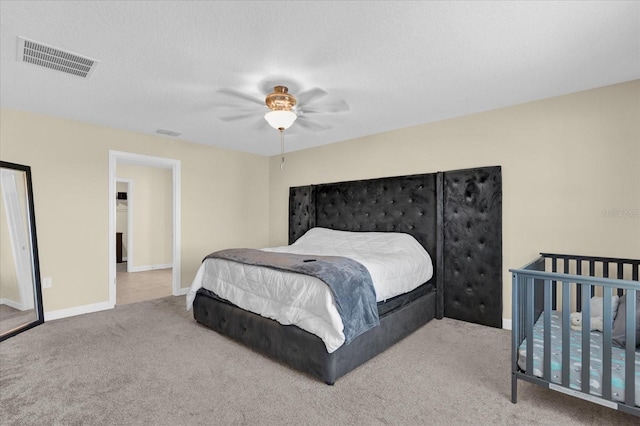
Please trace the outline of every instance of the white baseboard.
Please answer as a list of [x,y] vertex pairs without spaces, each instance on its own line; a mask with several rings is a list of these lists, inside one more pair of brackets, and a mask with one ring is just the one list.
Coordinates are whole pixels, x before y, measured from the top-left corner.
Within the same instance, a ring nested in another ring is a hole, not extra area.
[[99,303],[86,305],[65,309],[53,311],[45,311],[44,313],[45,321],[49,321],[73,316],[106,310],[115,308],[115,307],[107,302],[101,302]]
[[191,287],[182,287],[178,292],[178,296],[185,295],[187,294],[190,288]]
[[14,301],[10,299],[4,298],[0,298],[0,304],[6,305],[12,308],[16,309],[20,311],[24,311],[27,310],[27,306],[26,308],[22,303]]
[[506,330],[512,330],[512,320],[503,318],[502,321],[502,328]]
[[163,264],[151,265],[141,266],[131,267],[129,268],[129,272],[139,272],[155,270],[164,269],[168,269],[173,267],[173,263],[168,263],[170,264]]

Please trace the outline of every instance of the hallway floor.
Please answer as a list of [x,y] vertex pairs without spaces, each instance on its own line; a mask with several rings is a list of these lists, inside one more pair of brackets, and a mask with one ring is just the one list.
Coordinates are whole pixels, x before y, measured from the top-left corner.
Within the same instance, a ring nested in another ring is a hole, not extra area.
[[173,270],[170,268],[149,271],[126,273],[127,263],[123,262],[116,265],[116,304],[119,305],[133,303],[165,297],[172,295],[172,274]]

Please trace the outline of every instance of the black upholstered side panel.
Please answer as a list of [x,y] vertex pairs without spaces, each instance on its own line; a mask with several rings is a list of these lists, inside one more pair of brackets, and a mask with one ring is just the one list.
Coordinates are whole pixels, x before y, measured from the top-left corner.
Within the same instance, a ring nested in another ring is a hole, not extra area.
[[315,194],[313,186],[310,185],[290,188],[289,201],[289,244],[294,242],[308,230],[315,226]]
[[445,294],[444,315],[448,317],[495,327],[502,327],[502,209],[501,168],[497,166],[444,172],[444,272]]

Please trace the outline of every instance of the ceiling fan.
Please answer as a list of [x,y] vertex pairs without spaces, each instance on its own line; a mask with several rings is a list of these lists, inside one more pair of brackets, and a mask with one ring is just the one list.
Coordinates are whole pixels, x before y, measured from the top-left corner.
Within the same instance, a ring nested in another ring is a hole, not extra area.
[[[281,171],[284,167],[284,131],[290,127],[296,122],[302,127],[314,131],[328,130],[330,126],[313,120],[309,115],[324,113],[331,113],[346,112],[350,110],[348,104],[342,100],[334,101],[330,103],[319,103],[318,100],[326,96],[327,92],[318,88],[300,93],[297,98],[289,92],[288,86],[276,85],[271,93],[267,94],[264,101],[239,91],[228,88],[219,89],[218,93],[232,96],[259,105],[267,110],[263,117],[269,125],[280,132],[281,144]],[[255,107],[251,108],[243,107],[238,114],[218,117],[223,121],[234,121],[254,117],[258,114]],[[225,105],[233,107],[233,105]]]
[[238,110],[238,114],[220,116],[221,121],[233,121],[257,117],[261,111],[254,105],[259,105],[268,124],[277,130],[286,130],[295,122],[301,127],[314,131],[328,130],[330,126],[312,117],[314,114],[335,113],[346,112],[350,110],[349,106],[344,100],[335,100],[328,102],[323,102],[319,100],[327,96],[327,92],[319,88],[315,88],[301,93],[297,97],[290,93],[288,87],[283,85],[276,85],[271,93],[267,94],[265,98],[261,99],[230,88],[219,89],[218,93],[238,98],[251,103],[246,106],[224,104],[219,106],[227,106]]

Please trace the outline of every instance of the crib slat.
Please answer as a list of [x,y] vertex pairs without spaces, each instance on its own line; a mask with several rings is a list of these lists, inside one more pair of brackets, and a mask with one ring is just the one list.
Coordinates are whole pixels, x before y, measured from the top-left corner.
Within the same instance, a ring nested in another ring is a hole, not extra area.
[[551,310],[552,312],[551,303],[551,282],[548,280],[544,280],[544,352],[544,358],[543,377],[545,381],[550,381],[551,377]]
[[[617,278],[620,279],[624,279],[624,268],[625,264],[624,262],[621,262],[617,263]],[[618,289],[618,296],[622,296],[622,289]]]
[[586,288],[582,295],[582,301],[583,305],[582,314],[582,344],[581,389],[585,393],[590,393],[590,333],[591,325],[590,302],[590,294],[591,284],[585,284]]
[[562,323],[562,386],[566,387],[570,387],[570,317],[570,283],[563,281],[562,284],[562,316],[563,314]]
[[534,377],[533,366],[533,362],[534,336],[533,332],[534,318],[534,286],[535,280],[532,278],[525,278],[526,286],[525,293],[526,291],[526,305],[525,309],[526,313],[525,328],[525,334],[527,338],[526,374]]
[[604,303],[603,308],[603,325],[602,366],[602,397],[607,400],[611,400],[612,386],[611,378],[612,374],[612,324],[613,322],[611,306],[612,302],[612,288],[605,286],[603,289],[603,299]]
[[636,341],[635,330],[636,322],[635,318],[636,312],[636,290],[626,290],[626,327],[625,360],[625,403],[630,406],[634,406],[635,402],[635,353]]
[[[557,281],[553,279],[552,284],[552,295],[553,299],[552,301],[553,309],[556,310],[557,308]],[[552,271],[553,273],[557,272],[557,258],[553,257],[555,258],[552,258]]]
[[[624,278],[624,262],[620,262],[619,264],[618,262],[618,278],[619,280],[623,280]],[[623,293],[621,288],[619,288],[618,291],[618,296],[622,296],[624,293]],[[637,275],[635,279],[637,282],[638,278]]]
[[522,278],[514,273],[512,276],[512,361],[511,396],[511,403],[517,403],[517,375],[518,367],[517,363],[518,357],[518,348],[521,341],[520,326],[521,328],[520,311],[519,307],[520,305],[519,290],[521,286]]
[[[582,311],[582,301],[581,292],[582,290],[580,285],[576,283],[576,305],[575,310],[579,312]],[[565,258],[564,261],[564,273],[569,275],[570,271],[570,258]]]
[[[580,259],[576,259],[576,275],[582,275],[582,263]],[[577,299],[581,301],[582,291],[582,286],[580,282],[576,283],[577,293]],[[582,309],[578,309],[579,311]]]
[[622,263],[617,263],[617,278],[619,279],[623,279],[624,277],[624,273],[623,268],[624,270],[624,264]]

